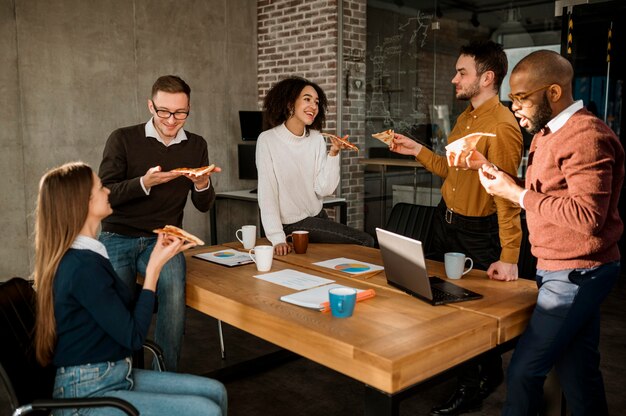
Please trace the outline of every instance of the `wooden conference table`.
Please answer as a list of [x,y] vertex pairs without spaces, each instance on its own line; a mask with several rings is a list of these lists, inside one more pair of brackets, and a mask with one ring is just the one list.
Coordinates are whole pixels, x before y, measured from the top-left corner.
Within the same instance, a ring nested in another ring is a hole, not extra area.
[[[313,265],[314,262],[340,257],[382,265],[378,249],[352,245],[310,244],[306,255],[275,256],[271,272],[289,268],[332,279],[341,284],[362,289],[375,288],[376,297],[357,304],[354,315],[347,319],[333,318],[331,314],[292,305],[278,300],[281,296],[295,292],[295,290],[254,278],[258,273],[254,263],[230,268],[192,257],[194,253],[230,248],[242,249],[240,243],[229,243],[222,246],[204,247],[187,252],[187,305],[197,310],[290,351],[364,383],[366,387],[365,415],[390,415],[398,413],[400,399],[412,388],[464,362],[517,337],[523,331],[535,304],[537,292],[533,281],[498,282],[489,280],[483,271],[472,271],[455,283],[484,295],[484,299],[434,307],[387,285],[384,272],[354,277],[350,274]],[[429,261],[427,266],[431,274],[444,277],[443,264]]]

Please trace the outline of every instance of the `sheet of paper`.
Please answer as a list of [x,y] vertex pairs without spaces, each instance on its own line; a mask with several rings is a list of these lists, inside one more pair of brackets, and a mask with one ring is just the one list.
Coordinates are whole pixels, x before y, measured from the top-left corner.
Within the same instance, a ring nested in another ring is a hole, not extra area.
[[231,267],[233,266],[247,264],[254,262],[247,253],[238,251],[233,249],[226,249],[212,252],[196,254],[192,257],[194,257],[220,264]]
[[384,269],[384,267],[370,263],[364,262],[342,257],[315,263],[313,264],[335,270],[338,270],[347,273],[351,274],[356,275],[374,272],[379,271]]
[[[280,300],[300,306],[315,309],[323,309],[323,303],[329,301],[329,290],[333,288],[346,287],[347,286],[334,283],[298,292],[288,295],[282,296]],[[357,293],[363,291],[362,289],[356,289]]]
[[308,289],[330,283],[335,282],[332,280],[305,273],[290,269],[286,269],[279,271],[260,275],[256,275],[253,277],[293,289],[300,290]]

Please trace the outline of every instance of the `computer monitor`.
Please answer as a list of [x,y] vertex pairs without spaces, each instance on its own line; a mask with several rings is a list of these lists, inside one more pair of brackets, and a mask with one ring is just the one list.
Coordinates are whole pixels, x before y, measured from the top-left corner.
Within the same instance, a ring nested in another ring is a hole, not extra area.
[[246,141],[257,140],[258,136],[266,129],[263,119],[263,111],[239,111],[239,117],[242,139],[242,140]]
[[256,143],[243,143],[238,145],[238,158],[239,180],[257,180],[258,178],[255,158],[256,148]]

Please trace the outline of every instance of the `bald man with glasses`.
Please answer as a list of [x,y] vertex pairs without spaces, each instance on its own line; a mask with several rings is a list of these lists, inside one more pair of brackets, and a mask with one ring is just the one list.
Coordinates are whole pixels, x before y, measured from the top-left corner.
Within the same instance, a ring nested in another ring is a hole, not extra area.
[[[215,192],[210,180],[210,173],[198,176],[171,172],[174,168],[187,167],[195,168],[209,165],[207,143],[202,137],[184,130],[184,126],[190,111],[190,88],[179,76],[167,75],[157,79],[152,88],[152,94],[146,105],[152,116],[148,122],[115,130],[107,140],[99,172],[103,185],[111,190],[109,198],[114,213],[102,221],[102,232],[99,239],[106,247],[109,258],[119,276],[134,291],[137,274],[145,275],[147,265],[157,237],[152,230],[168,225],[183,227],[183,212],[189,193],[193,204],[200,212],[208,212],[215,199]],[[176,371],[180,354],[185,320],[185,283],[186,267],[184,257],[181,253],[170,260],[162,269],[157,290],[158,308],[154,340],[163,348],[165,363],[168,371]],[[212,173],[221,171],[217,167]]]
[[521,186],[476,151],[462,164],[479,169],[480,182],[488,193],[518,204],[526,211],[532,253],[538,258],[536,281],[539,288],[537,304],[528,326],[518,342],[509,366],[507,380],[507,396],[502,415],[535,415],[540,409],[545,377],[553,366],[556,370],[569,407],[573,415],[608,415],[608,409],[599,362],[600,306],[618,278],[620,270],[619,238],[624,230],[618,207],[624,175],[624,151],[615,133],[584,107],[582,101],[574,101],[572,92],[573,68],[567,60],[553,51],[543,50],[532,53],[520,61],[513,70],[510,79],[512,108],[521,126],[534,136],[531,144],[525,187]]

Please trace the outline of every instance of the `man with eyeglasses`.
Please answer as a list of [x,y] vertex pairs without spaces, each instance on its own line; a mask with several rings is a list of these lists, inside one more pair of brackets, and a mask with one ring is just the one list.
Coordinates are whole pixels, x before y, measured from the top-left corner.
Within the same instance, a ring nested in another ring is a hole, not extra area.
[[570,63],[556,52],[543,50],[534,52],[521,60],[513,70],[510,79],[512,108],[521,126],[534,135],[530,149],[525,188],[517,185],[515,180],[496,168],[497,164],[475,151],[464,163],[479,170],[480,181],[488,193],[518,204],[526,210],[532,252],[538,259],[536,280],[539,288],[537,304],[528,326],[518,342],[509,366],[507,380],[507,396],[502,415],[536,415],[540,409],[545,377],[553,366],[556,370],[569,407],[573,415],[608,415],[608,409],[599,362],[600,306],[618,278],[620,269],[619,239],[623,231],[623,224],[619,215],[618,204],[624,176],[624,151],[617,137],[609,127],[584,108],[582,101],[574,101],[572,91],[573,69]]
[[[215,199],[215,192],[210,180],[210,173],[199,176],[170,172],[174,169],[182,167],[200,167],[209,165],[207,143],[201,136],[183,130],[190,108],[190,88],[179,76],[167,75],[157,79],[152,88],[152,95],[147,104],[152,117],[148,122],[115,130],[108,139],[105,146],[99,172],[103,185],[110,189],[109,199],[114,213],[102,221],[102,232],[99,239],[106,247],[110,260],[121,279],[134,291],[137,274],[144,274],[157,237],[152,230],[168,225],[182,227],[184,206],[190,193],[193,205],[201,212],[208,212]],[[169,261],[162,269],[157,289],[158,308],[155,331],[155,340],[163,349],[167,371],[176,371],[180,354],[185,320],[185,286],[186,264],[182,252]],[[217,167],[213,172],[221,171]]]
[[[413,156],[427,169],[443,178],[442,197],[433,221],[433,244],[434,258],[441,261],[445,252],[461,252],[472,258],[476,268],[486,270],[489,278],[504,281],[512,281],[518,278],[518,260],[522,235],[520,217],[520,209],[508,201],[488,195],[481,186],[476,172],[449,166],[447,158],[400,134],[396,134],[391,149],[396,152]],[[523,142],[520,129],[512,113],[499,100],[498,91],[507,71],[508,64],[506,55],[501,45],[490,41],[482,41],[463,46],[456,64],[456,73],[451,82],[455,85],[457,99],[469,101],[468,107],[457,119],[456,123],[448,138],[448,142],[452,143],[472,132],[493,133],[496,137],[482,136],[477,144],[477,148],[498,162],[502,170],[516,174],[522,155]],[[431,415],[455,415],[480,409],[483,401],[503,382],[502,360],[499,354],[489,353],[479,359],[465,364],[460,371],[456,390],[447,401],[431,410]]]

